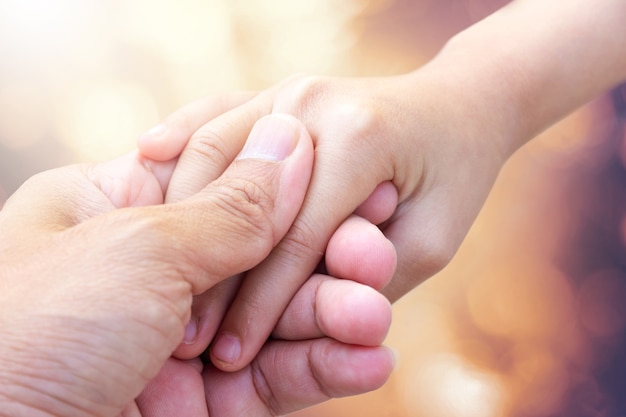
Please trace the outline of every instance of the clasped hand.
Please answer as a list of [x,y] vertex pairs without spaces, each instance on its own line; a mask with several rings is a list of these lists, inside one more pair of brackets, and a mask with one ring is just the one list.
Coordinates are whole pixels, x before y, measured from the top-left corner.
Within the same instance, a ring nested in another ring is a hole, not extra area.
[[[177,161],[155,162],[133,153],[114,161],[96,165],[76,165],[39,174],[25,183],[8,201],[0,214],[0,332],[0,416],[174,416],[279,415],[335,397],[356,394],[379,387],[389,375],[394,362],[389,351],[380,347],[390,324],[389,302],[370,286],[380,285],[380,276],[358,273],[352,281],[315,273],[291,300],[264,346],[251,364],[237,372],[224,373],[202,358],[210,342],[190,319],[193,296],[210,303],[211,297],[197,297],[224,282],[231,284],[267,257],[289,229],[304,199],[313,164],[313,144],[306,130],[292,117],[276,115],[259,120],[240,154],[223,172],[196,193],[174,204],[163,204]],[[353,216],[337,230],[335,244],[328,248],[346,265],[353,268],[358,259],[347,243],[356,233],[380,251],[379,263],[391,280],[395,258],[392,246],[370,222]],[[326,269],[337,268],[328,260]]]

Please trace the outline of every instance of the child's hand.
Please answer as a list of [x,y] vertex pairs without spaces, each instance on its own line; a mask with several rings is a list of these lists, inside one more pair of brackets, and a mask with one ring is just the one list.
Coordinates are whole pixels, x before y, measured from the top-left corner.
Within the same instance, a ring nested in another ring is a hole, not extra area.
[[[315,163],[312,181],[302,209],[286,238],[261,265],[246,274],[245,279],[234,278],[194,301],[194,315],[202,320],[203,346],[219,332],[210,353],[217,367],[226,370],[236,370],[249,363],[270,334],[282,312],[297,290],[318,266],[333,235],[345,219],[355,212],[376,224],[384,223],[382,229],[398,250],[399,270],[392,284],[385,291],[394,300],[437,271],[449,261],[474,219],[505,157],[498,154],[499,148],[484,145],[490,139],[478,130],[486,123],[467,110],[460,97],[454,100],[428,77],[411,75],[402,77],[355,80],[297,77],[258,95],[240,106],[208,121],[187,139],[182,135],[143,136],[139,148],[147,157],[165,160],[181,155],[166,196],[166,202],[176,202],[196,192],[216,177],[241,150],[253,123],[264,114],[273,112],[293,114],[306,124],[315,142]],[[384,250],[371,246],[360,268],[380,276],[379,290],[390,278],[391,270],[377,271],[371,269],[386,264]],[[181,118],[176,114],[166,122],[167,131],[192,132],[176,122]],[[356,271],[330,271],[332,275],[358,280]],[[177,352],[182,358],[198,353],[189,346],[181,346]],[[358,245],[358,234],[351,238]]]
[[[515,149],[575,108],[626,77],[626,32],[622,31],[626,8],[621,0],[606,0],[590,11],[583,0],[552,2],[530,0],[514,2],[453,38],[430,64],[406,76],[354,80],[297,76],[263,92],[222,115],[196,113],[194,127],[206,123],[190,136],[147,135],[140,140],[140,149],[147,157],[164,161],[181,155],[166,199],[173,202],[195,192],[220,174],[241,149],[254,122],[268,113],[287,113],[303,121],[315,141],[315,163],[312,181],[300,213],[285,238],[265,261],[247,274],[236,294],[220,328],[211,352],[214,363],[223,370],[237,370],[248,364],[267,338],[286,305],[321,260],[331,236],[348,216],[356,211],[373,222],[385,221],[381,228],[398,252],[398,270],[384,292],[393,301],[448,263],[477,215],[503,163]],[[179,129],[174,116],[167,124],[169,133]]]

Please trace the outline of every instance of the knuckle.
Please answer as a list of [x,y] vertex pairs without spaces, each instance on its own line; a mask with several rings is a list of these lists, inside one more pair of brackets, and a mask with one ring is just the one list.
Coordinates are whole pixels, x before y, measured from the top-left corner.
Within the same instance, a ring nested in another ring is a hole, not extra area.
[[225,142],[223,138],[216,132],[207,128],[201,129],[194,133],[189,143],[189,146],[185,149],[185,153],[193,158],[202,161],[204,165],[207,161],[214,165],[224,167],[231,163],[232,158],[223,146]]
[[340,120],[350,120],[349,129],[343,132],[343,140],[346,146],[352,147],[356,145],[363,146],[364,140],[369,145],[374,145],[374,140],[379,140],[380,134],[383,130],[384,119],[381,111],[380,104],[370,99],[353,98],[342,103],[337,110],[337,115]]
[[103,222],[100,226],[104,229],[112,232],[107,234],[113,237],[107,241],[115,247],[121,247],[120,243],[128,242],[132,244],[135,255],[149,256],[152,252],[159,252],[161,245],[165,245],[171,238],[168,233],[169,227],[165,224],[163,216],[155,215],[148,210],[140,210],[122,209],[106,217],[107,221]]
[[301,118],[314,115],[322,99],[327,96],[330,89],[330,79],[325,77],[308,75],[297,75],[288,80],[282,91],[287,92],[287,94],[278,94],[275,100],[275,109],[279,112],[295,113],[294,116]]
[[310,222],[303,218],[304,213],[301,213],[301,217],[293,223],[287,234],[281,241],[279,255],[284,258],[292,260],[304,260],[322,256],[325,248],[326,242],[320,231],[313,227],[309,226]]
[[297,74],[287,80],[287,84],[291,89],[301,93],[314,92],[318,91],[326,85],[328,78],[323,76],[307,74]]
[[255,237],[273,244],[274,238],[273,229],[274,224],[271,214],[274,208],[274,201],[270,194],[259,184],[252,179],[244,178],[233,178],[228,180],[228,184],[223,184],[215,190],[216,202],[221,211],[228,214],[230,218],[237,222],[237,230],[251,237]]

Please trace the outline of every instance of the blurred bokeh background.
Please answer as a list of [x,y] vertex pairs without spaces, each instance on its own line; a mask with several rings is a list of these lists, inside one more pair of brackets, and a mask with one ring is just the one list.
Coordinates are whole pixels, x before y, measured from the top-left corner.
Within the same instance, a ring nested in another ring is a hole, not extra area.
[[[535,417],[618,417],[626,415],[626,223],[624,219],[626,142],[626,88],[618,88],[569,116],[516,154],[506,166],[474,227],[450,266],[394,306],[394,322],[387,344],[397,349],[399,360],[396,372],[381,390],[355,398],[341,399],[298,413],[302,417],[322,416]],[[137,137],[173,110],[198,97],[223,91],[265,88],[296,72],[351,76],[397,74],[414,69],[430,59],[450,36],[508,2],[497,0],[0,0],[0,205],[27,177],[42,170],[74,162],[105,160],[133,148]]]

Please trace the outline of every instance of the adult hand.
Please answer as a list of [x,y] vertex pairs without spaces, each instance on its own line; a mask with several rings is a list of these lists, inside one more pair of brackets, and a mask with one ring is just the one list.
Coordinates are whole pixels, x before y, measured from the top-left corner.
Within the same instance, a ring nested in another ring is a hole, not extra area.
[[[173,165],[150,163],[133,155],[111,164],[62,168],[32,177],[6,204],[0,215],[0,227],[4,239],[0,243],[0,283],[0,330],[3,336],[0,359],[0,410],[7,415],[64,415],[115,416],[123,411],[128,415],[138,411],[133,402],[149,380],[154,377],[183,338],[189,317],[192,296],[203,292],[226,277],[248,270],[264,258],[287,230],[303,199],[312,163],[312,145],[305,131],[291,120],[281,117],[272,125],[271,118],[249,139],[248,146],[222,176],[184,203],[159,206]],[[378,350],[379,378],[388,370],[390,362],[388,352]],[[320,339],[327,345],[319,353],[338,352],[345,348]],[[291,349],[291,357],[314,351],[310,341],[305,350]],[[273,360],[271,356],[265,356],[265,365]],[[341,380],[334,387],[346,387]]]

